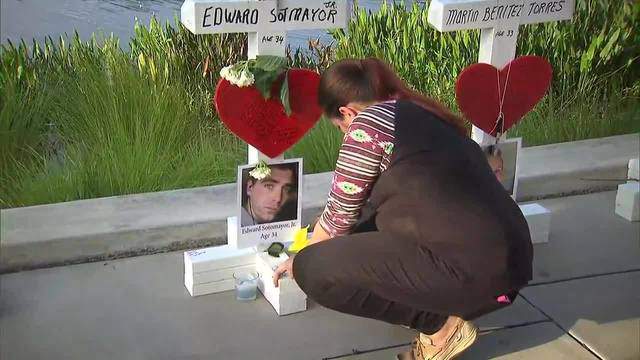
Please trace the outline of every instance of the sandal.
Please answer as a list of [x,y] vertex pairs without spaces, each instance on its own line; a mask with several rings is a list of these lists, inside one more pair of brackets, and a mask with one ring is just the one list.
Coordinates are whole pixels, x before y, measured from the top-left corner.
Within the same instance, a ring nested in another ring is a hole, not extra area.
[[[470,322],[462,319],[459,319],[453,332],[443,345],[436,347],[431,340],[428,342],[421,340],[420,333],[413,342],[411,351],[406,353],[399,354],[397,357],[398,360],[448,360],[453,359],[459,355],[474,343],[477,337],[477,327]],[[427,336],[429,340],[431,339]]]

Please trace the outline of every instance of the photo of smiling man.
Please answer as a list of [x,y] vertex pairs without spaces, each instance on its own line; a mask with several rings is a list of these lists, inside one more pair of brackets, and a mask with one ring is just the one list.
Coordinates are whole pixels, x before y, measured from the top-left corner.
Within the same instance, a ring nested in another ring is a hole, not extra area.
[[289,163],[263,164],[242,169],[242,177],[241,188],[242,192],[241,215],[241,227],[292,220],[297,219],[299,162],[290,162]]

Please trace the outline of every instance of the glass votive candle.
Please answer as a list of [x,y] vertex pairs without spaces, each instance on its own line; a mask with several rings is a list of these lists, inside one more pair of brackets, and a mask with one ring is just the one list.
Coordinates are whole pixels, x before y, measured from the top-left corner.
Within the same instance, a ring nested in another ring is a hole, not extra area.
[[244,271],[246,272],[238,272],[233,274],[235,281],[236,295],[236,299],[240,301],[248,301],[255,300],[257,296],[257,283],[260,276],[258,272]]

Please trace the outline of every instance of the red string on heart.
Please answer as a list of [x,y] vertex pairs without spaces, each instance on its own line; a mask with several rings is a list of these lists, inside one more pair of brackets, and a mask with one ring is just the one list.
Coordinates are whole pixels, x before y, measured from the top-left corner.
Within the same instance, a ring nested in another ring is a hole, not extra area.
[[497,143],[501,135],[504,134],[504,116],[503,109],[504,99],[506,94],[506,90],[508,86],[509,78],[511,67],[511,63],[509,63],[507,69],[507,73],[506,77],[503,91],[501,91],[500,80],[500,73],[496,67],[496,76],[497,92],[499,97],[499,101],[498,116],[496,120],[495,125],[491,132],[491,133],[496,132],[496,139],[495,143]]
[[548,61],[544,58],[536,56],[523,56],[515,59],[500,70],[489,64],[479,63],[471,65],[461,72],[456,83],[456,99],[460,109],[468,121],[492,136],[496,137],[504,133],[519,121],[539,102],[549,89],[552,76],[552,68]]

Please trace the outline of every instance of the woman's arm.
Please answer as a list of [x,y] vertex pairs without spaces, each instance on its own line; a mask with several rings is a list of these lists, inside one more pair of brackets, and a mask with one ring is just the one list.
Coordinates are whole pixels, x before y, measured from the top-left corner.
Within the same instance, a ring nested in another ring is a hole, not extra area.
[[311,238],[312,239],[309,239],[308,245],[310,245],[323,241],[327,240],[331,238],[329,234],[324,230],[324,228],[316,223],[316,227],[315,225],[313,231]]
[[338,236],[349,234],[357,222],[374,184],[383,168],[383,163],[389,156],[393,147],[393,118],[394,104],[380,104],[366,109],[356,116],[346,134],[339,152],[331,188],[328,198],[327,204],[316,225],[310,242],[314,243]]

